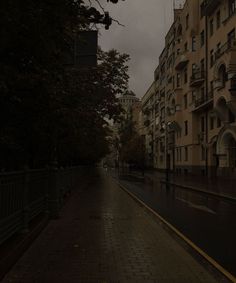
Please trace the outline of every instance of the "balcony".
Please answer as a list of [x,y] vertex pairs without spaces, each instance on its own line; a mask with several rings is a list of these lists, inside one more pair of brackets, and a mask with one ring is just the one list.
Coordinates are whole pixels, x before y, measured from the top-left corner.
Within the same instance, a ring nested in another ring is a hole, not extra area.
[[215,56],[215,61],[222,57],[224,54],[229,52],[236,51],[236,39],[232,39],[230,40],[229,40],[223,45],[219,48],[217,50],[214,55],[215,55],[214,58]]
[[209,92],[207,96],[205,96],[198,98],[194,101],[194,107],[193,111],[198,111],[206,108],[210,105],[213,104],[213,92]]
[[176,70],[180,70],[184,68],[188,63],[189,61],[187,57],[187,52],[185,51],[181,53],[180,53],[176,59],[175,64],[175,68]]
[[191,77],[190,78],[190,86],[193,87],[197,87],[201,85],[205,80],[205,75],[206,75],[204,71],[201,71],[193,73]]
[[206,0],[205,8],[205,12],[207,15],[211,15],[221,2],[221,0]]

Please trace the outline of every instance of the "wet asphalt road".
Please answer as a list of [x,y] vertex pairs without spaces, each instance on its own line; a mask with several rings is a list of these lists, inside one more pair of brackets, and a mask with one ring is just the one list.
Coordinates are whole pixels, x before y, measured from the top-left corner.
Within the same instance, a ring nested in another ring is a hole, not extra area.
[[[222,266],[236,277],[236,208],[235,204],[228,201],[219,200],[202,194],[184,190],[179,188],[172,188],[166,189],[166,187],[158,182],[151,184],[147,184],[141,181],[126,176],[120,176],[119,181],[128,189],[137,196],[149,206],[160,214],[164,218],[181,232]],[[112,173],[113,177],[118,178],[114,171]]]

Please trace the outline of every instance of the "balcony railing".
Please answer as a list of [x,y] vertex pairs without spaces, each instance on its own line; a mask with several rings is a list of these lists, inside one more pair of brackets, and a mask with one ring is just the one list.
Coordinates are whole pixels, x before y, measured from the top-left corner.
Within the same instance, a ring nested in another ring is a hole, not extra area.
[[199,98],[194,101],[194,105],[195,109],[198,109],[202,107],[203,106],[209,105],[207,104],[211,102],[212,102],[213,98],[213,92],[209,92],[207,96],[204,96]]
[[194,72],[190,78],[190,85],[191,87],[195,87],[200,85],[204,82],[206,73],[204,72],[206,71],[197,71],[199,72]]
[[217,50],[215,53],[215,60],[217,60],[226,52],[232,49],[233,48],[235,48],[236,50],[236,39],[233,39],[229,40],[223,45],[219,48]]

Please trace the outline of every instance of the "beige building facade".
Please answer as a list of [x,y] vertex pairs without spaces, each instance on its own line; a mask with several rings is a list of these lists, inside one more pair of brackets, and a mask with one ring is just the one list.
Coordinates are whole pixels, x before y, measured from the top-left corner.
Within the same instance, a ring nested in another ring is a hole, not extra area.
[[156,169],[161,170],[168,168],[177,174],[192,174],[212,176],[225,176],[235,178],[236,174],[236,65],[236,0],[187,0],[182,8],[174,10],[174,21],[165,38],[165,46],[159,58],[159,64],[155,71],[154,95],[153,148],[153,164]]

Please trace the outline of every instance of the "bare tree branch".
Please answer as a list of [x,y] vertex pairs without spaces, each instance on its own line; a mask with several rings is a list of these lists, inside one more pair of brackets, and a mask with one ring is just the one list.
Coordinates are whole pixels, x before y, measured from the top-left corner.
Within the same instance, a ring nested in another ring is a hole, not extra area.
[[[104,13],[106,12],[104,8],[100,2],[99,0],[94,0],[98,5],[100,8]],[[113,22],[114,21],[115,22],[119,25],[123,27],[125,27],[125,25],[121,24],[117,19],[111,18]],[[90,4],[90,8],[91,6],[91,0],[88,0]]]
[[123,27],[125,27],[125,25],[121,24],[119,21],[113,18],[112,17],[112,21],[116,22],[117,24]]
[[96,2],[102,10],[105,14],[105,10],[99,1],[100,0],[95,0]]

